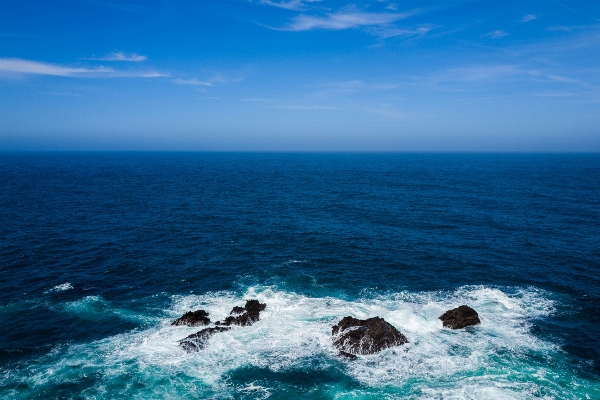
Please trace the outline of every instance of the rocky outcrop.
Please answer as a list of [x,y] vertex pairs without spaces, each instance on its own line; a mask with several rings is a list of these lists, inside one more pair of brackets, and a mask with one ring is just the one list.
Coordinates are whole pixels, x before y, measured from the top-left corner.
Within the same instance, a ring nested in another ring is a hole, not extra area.
[[191,311],[184,314],[184,315],[173,322],[172,325],[179,326],[189,326],[193,327],[198,326],[204,326],[210,324],[211,321],[208,317],[209,314],[203,310],[199,310],[195,311]]
[[238,306],[234,306],[231,312],[230,311],[230,315],[236,315],[241,314],[245,312],[245,308],[243,307]]
[[[219,321],[215,322],[215,327],[206,328],[179,341],[180,346],[184,348],[187,352],[197,351],[204,348],[209,338],[216,333],[227,331],[231,329],[230,325],[249,326],[260,320],[260,312],[266,308],[266,304],[258,302],[260,301],[253,299],[246,301],[245,307],[235,306],[228,317],[223,321]],[[193,326],[206,325],[210,323],[207,313],[203,310],[200,310],[192,312],[188,312],[171,324],[174,325],[182,325]]]
[[180,346],[184,348],[188,352],[197,351],[205,347],[207,340],[216,333],[226,331],[232,329],[228,327],[213,327],[211,328],[206,328],[194,334],[188,336],[180,341]]
[[340,350],[340,354],[346,357],[352,358],[355,354],[372,354],[393,346],[398,346],[409,342],[407,338],[394,327],[381,318],[377,317],[361,320],[347,316],[333,326],[332,331],[333,342],[334,346]]
[[256,322],[260,320],[260,312],[266,308],[266,304],[265,304],[253,299],[254,300],[248,300],[243,308],[238,306],[234,307],[229,316],[223,321],[217,321],[214,325],[228,326],[232,325],[247,326],[251,326]]
[[443,321],[443,326],[453,329],[460,329],[469,326],[473,325],[480,324],[480,320],[476,311],[470,307],[462,305],[454,309],[446,311],[439,319]]

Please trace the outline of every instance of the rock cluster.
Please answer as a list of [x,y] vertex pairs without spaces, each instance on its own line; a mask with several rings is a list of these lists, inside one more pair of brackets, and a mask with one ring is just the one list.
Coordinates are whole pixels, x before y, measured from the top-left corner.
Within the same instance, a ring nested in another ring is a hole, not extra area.
[[381,318],[377,317],[361,320],[347,316],[333,326],[332,330],[333,342],[334,346],[340,350],[340,354],[346,357],[352,358],[357,354],[372,354],[393,346],[397,346],[408,343],[408,339],[393,326]]
[[233,325],[246,326],[250,326],[256,322],[260,320],[260,312],[266,308],[266,304],[261,303],[257,300],[248,300],[243,308],[238,306],[234,307],[231,312],[229,316],[223,321],[219,321],[215,322],[215,325],[221,325],[226,326]]
[[188,336],[180,341],[180,346],[184,348],[187,352],[198,351],[205,347],[207,340],[216,333],[226,331],[232,329],[228,327],[213,327],[211,328],[206,328],[198,332]]
[[185,325],[186,326],[191,326],[191,327],[207,325],[211,322],[207,315],[209,315],[206,311],[202,310],[198,310],[196,311],[191,311],[184,314],[184,315],[173,322],[172,325],[179,326]]
[[[340,356],[355,360],[358,355],[372,354],[394,346],[399,346],[409,342],[407,338],[393,326],[380,317],[375,317],[361,320],[347,315],[332,327],[332,336],[333,344],[339,351]],[[215,326],[206,328],[184,338],[179,343],[187,352],[198,351],[204,347],[210,337],[217,333],[230,330],[232,325],[245,326],[250,326],[260,320],[260,312],[266,309],[266,304],[260,303],[257,299],[247,300],[244,307],[234,306],[229,316],[222,321],[215,322]],[[480,322],[477,312],[464,304],[454,309],[449,310],[439,317],[443,322],[443,326],[453,329],[458,329],[481,323]],[[188,312],[173,322],[172,325],[199,326],[207,325],[211,322],[206,311],[202,310]]]
[[465,305],[462,305],[454,309],[448,310],[438,318],[443,321],[443,326],[448,327],[452,329],[460,329],[469,326],[479,324],[480,320],[476,311],[470,307]]
[[[228,317],[223,321],[219,321],[215,322],[215,327],[206,328],[186,337],[179,342],[181,346],[188,352],[197,351],[204,348],[208,339],[216,333],[223,332],[231,329],[230,325],[249,326],[260,320],[260,312],[266,308],[266,304],[261,303],[257,300],[252,299],[247,301],[244,307],[235,306]],[[202,310],[188,312],[178,319],[173,322],[172,325],[200,326],[209,324],[210,320],[206,311]]]

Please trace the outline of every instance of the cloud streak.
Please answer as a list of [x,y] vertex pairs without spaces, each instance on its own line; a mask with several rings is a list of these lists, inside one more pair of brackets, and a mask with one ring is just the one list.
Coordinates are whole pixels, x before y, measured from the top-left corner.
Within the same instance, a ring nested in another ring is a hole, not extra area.
[[380,27],[376,27],[366,30],[371,34],[379,37],[383,39],[400,36],[404,37],[419,36],[423,36],[432,30],[437,28],[437,26],[431,25],[422,25],[412,29],[409,29],[384,26]]
[[188,79],[182,79],[178,78],[171,81],[171,82],[175,84],[182,85],[203,86],[212,87],[216,81],[217,80],[207,81],[202,81],[196,78]]
[[169,74],[160,73],[155,71],[120,71],[104,67],[92,68],[76,67],[72,67],[49,63],[15,58],[0,58],[0,73],[22,75],[38,75],[68,77],[131,77],[148,78],[165,77]]
[[497,39],[502,38],[509,35],[509,33],[503,30],[495,30],[490,32],[485,36],[487,36],[493,39]]
[[146,60],[148,56],[142,55],[135,53],[126,53],[119,51],[117,51],[103,57],[95,58],[88,58],[88,60],[106,61],[111,62],[115,61],[132,62],[142,62]]
[[280,8],[291,10],[302,10],[306,8],[306,3],[320,2],[322,0],[297,0],[281,1],[265,0],[261,0],[260,3],[263,4]]
[[215,86],[219,84],[227,84],[241,81],[245,79],[245,76],[229,77],[225,77],[220,73],[216,73],[211,79],[201,80],[197,78],[184,79],[178,78],[171,81],[172,83],[180,85],[185,85],[198,86],[211,87]]
[[295,31],[324,30],[341,30],[357,28],[369,26],[386,25],[402,19],[404,19],[416,14],[415,12],[395,13],[373,13],[353,11],[341,11],[322,17],[318,16],[300,15],[294,18],[289,26],[280,30]]
[[498,65],[485,65],[450,69],[435,75],[430,78],[430,82],[435,83],[480,83],[501,82],[510,79],[520,79],[527,78],[541,80],[550,83],[557,83],[581,85],[585,85],[585,83],[572,78],[542,71],[524,68],[516,65],[506,64]]
[[523,17],[521,20],[522,23],[525,23],[530,21],[538,19],[537,18],[537,16],[533,14],[528,14],[524,16]]

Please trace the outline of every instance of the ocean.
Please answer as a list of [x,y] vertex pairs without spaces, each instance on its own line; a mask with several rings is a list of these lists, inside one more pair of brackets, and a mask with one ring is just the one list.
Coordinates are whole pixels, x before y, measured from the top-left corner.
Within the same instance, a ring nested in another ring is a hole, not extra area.
[[[389,154],[283,153],[97,153],[1,153],[0,163],[0,398],[5,399],[473,399],[600,399],[600,154]],[[410,343],[352,360],[340,356],[331,339],[331,327],[346,315],[358,318],[382,317],[406,336]],[[268,305],[257,323],[214,335],[200,352],[186,353],[177,341],[201,329],[170,324],[188,310],[205,309],[213,321],[225,318],[233,306],[243,306],[246,299],[257,299]],[[439,315],[464,303],[478,311],[482,324],[459,330],[443,328]]]

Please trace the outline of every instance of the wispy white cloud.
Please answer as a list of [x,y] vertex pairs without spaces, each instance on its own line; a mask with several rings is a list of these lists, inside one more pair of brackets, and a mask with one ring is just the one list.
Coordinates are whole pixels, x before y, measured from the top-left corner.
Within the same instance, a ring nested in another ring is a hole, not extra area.
[[563,26],[554,26],[546,28],[547,31],[558,31],[567,32],[571,32],[571,27]]
[[535,70],[527,71],[527,73],[532,76],[541,77],[542,77],[553,82],[572,84],[578,84],[582,82],[579,80],[560,75],[546,73],[539,71]]
[[368,32],[383,39],[399,36],[407,37],[414,36],[423,36],[432,30],[437,28],[437,26],[428,24],[426,25],[422,25],[415,28],[408,29],[404,28],[398,28],[394,26],[387,26],[375,27],[368,29]]
[[0,58],[0,73],[19,75],[40,75],[70,77],[132,77],[147,78],[166,77],[168,74],[152,71],[121,71],[110,68],[102,67],[95,68],[73,67],[36,61],[13,58]]
[[537,16],[533,14],[528,14],[522,17],[521,21],[523,23],[527,22],[537,19]]
[[333,91],[343,93],[352,93],[368,91],[390,90],[395,88],[398,86],[395,84],[384,83],[380,84],[371,84],[365,83],[360,80],[349,80],[351,81],[331,82],[323,85],[324,88],[329,91]]
[[42,75],[61,76],[65,77],[72,76],[95,75],[106,75],[115,72],[111,69],[102,67],[93,69],[85,68],[68,67],[54,64],[15,58],[4,58],[0,60],[0,71],[4,72],[20,74],[31,74]]
[[179,78],[172,80],[172,84],[173,83],[181,85],[188,85],[203,86],[212,87],[216,81],[202,81],[196,78],[190,79],[182,79]]
[[227,84],[232,83],[239,82],[245,79],[245,76],[242,75],[230,77],[232,76],[226,77],[221,74],[222,73],[218,73],[208,79],[201,80],[197,78],[185,79],[178,78],[171,81],[172,83],[182,85],[202,86],[207,87],[211,87],[215,86],[219,84]]
[[144,55],[140,55],[136,53],[126,53],[119,51],[117,51],[103,57],[96,57],[88,58],[88,60],[111,61],[140,62],[145,61],[148,57]]
[[280,8],[291,10],[301,10],[306,9],[306,3],[320,2],[322,0],[294,0],[282,1],[264,0],[260,0],[260,3],[263,4]]
[[399,20],[404,19],[416,14],[416,12],[392,13],[375,13],[363,12],[351,10],[352,11],[340,11],[323,17],[319,16],[299,15],[292,20],[292,23],[282,30],[297,31],[320,30],[342,30],[370,26],[384,25],[392,23]]
[[493,39],[497,39],[502,38],[509,35],[509,33],[503,30],[495,30],[490,32],[485,36],[487,36]]
[[429,78],[429,83],[488,83],[505,81],[509,79],[534,79],[549,83],[559,83],[581,85],[586,85],[582,81],[565,76],[538,70],[528,69],[517,65],[505,64],[498,64],[494,65],[482,65],[460,68],[455,68],[446,70],[434,75]]

